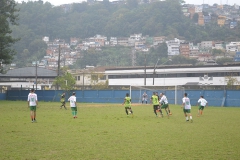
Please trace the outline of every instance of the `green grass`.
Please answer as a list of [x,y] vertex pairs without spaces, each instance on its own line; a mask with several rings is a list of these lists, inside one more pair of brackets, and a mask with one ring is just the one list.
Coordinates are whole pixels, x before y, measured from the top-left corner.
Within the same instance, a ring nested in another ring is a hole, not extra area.
[[119,104],[78,104],[78,118],[73,120],[70,109],[59,109],[60,103],[54,102],[40,102],[37,111],[37,123],[31,123],[30,116],[30,112],[27,106],[27,102],[17,101],[0,101],[0,159],[18,159],[31,160],[35,159],[48,160],[55,159],[65,160],[69,159],[92,160],[133,160],[188,159],[239,159],[240,155],[240,108],[233,108],[209,107],[205,109],[202,117],[197,118],[197,107],[192,107],[194,123],[186,122],[180,106],[171,105],[171,110],[173,114],[169,119],[165,118],[156,118],[153,113],[152,109],[152,105],[140,105],[132,107],[135,115],[134,118],[126,117],[123,106]]

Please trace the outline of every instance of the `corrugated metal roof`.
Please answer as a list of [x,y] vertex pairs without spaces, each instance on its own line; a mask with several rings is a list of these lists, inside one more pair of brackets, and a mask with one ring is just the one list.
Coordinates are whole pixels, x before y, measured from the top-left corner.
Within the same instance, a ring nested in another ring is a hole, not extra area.
[[[35,77],[36,75],[36,67],[26,67],[22,68],[19,68],[7,71],[7,73],[5,74],[0,74],[0,77]],[[56,77],[57,75],[57,71],[47,69],[38,67],[37,70],[37,76],[40,77]]]

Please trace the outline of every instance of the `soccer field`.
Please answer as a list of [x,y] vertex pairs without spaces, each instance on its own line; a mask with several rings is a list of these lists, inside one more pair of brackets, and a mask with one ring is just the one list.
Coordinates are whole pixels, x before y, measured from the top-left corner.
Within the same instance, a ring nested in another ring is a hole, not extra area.
[[63,160],[67,159],[92,160],[149,160],[172,159],[236,159],[240,159],[240,108],[207,107],[204,111],[202,117],[197,117],[197,106],[192,106],[193,123],[186,122],[180,106],[174,105],[169,105],[173,114],[169,119],[166,116],[162,118],[155,117],[153,112],[152,105],[134,105],[132,108],[134,112],[134,117],[127,117],[124,110],[124,106],[120,104],[78,104],[78,118],[73,120],[68,102],[68,110],[58,108],[61,102],[39,102],[39,106],[37,109],[37,123],[31,123],[30,116],[30,112],[26,101],[0,101],[0,159],[21,159],[28,160],[39,159],[43,160],[56,159]]

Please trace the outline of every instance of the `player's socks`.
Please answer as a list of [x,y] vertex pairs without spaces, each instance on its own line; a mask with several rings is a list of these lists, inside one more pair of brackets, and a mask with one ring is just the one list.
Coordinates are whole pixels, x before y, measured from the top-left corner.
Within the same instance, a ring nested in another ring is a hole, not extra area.
[[189,121],[188,116],[186,117],[186,121]]
[[126,114],[128,115],[128,111],[129,110],[125,109]]
[[77,111],[75,111],[75,116],[77,119]]
[[157,113],[155,109],[154,112],[157,117]]
[[192,116],[190,116],[190,120],[192,124],[193,121]]

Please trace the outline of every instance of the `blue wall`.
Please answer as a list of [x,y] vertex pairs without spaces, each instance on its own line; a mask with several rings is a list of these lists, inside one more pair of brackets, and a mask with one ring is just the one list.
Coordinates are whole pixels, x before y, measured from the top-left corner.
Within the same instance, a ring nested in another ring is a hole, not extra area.
[[[225,90],[227,91],[221,90],[178,90],[177,93],[177,104],[182,104],[182,99],[184,92],[188,93],[188,96],[191,100],[191,105],[196,105],[199,98],[202,94],[204,96],[210,106],[231,106],[240,107],[240,91],[234,90]],[[129,93],[129,90],[86,90],[84,91],[80,90],[76,92],[77,102],[92,103],[122,103],[126,93]],[[27,101],[27,97],[29,93],[29,90],[8,90],[6,94],[0,93],[0,100],[20,100]],[[49,90],[37,90],[36,92],[38,96],[39,101],[60,101],[60,95],[65,91],[57,90],[59,91]],[[132,102],[135,103],[141,103],[142,95],[144,91],[142,90],[132,90],[131,94]],[[167,97],[170,104],[175,104],[175,90],[167,90],[165,91],[161,90],[157,90],[158,93],[164,92]],[[148,103],[153,91],[146,91],[148,95]],[[72,92],[66,93],[66,100],[70,96]]]
[[5,100],[6,98],[6,94],[4,93],[0,93],[0,100]]

